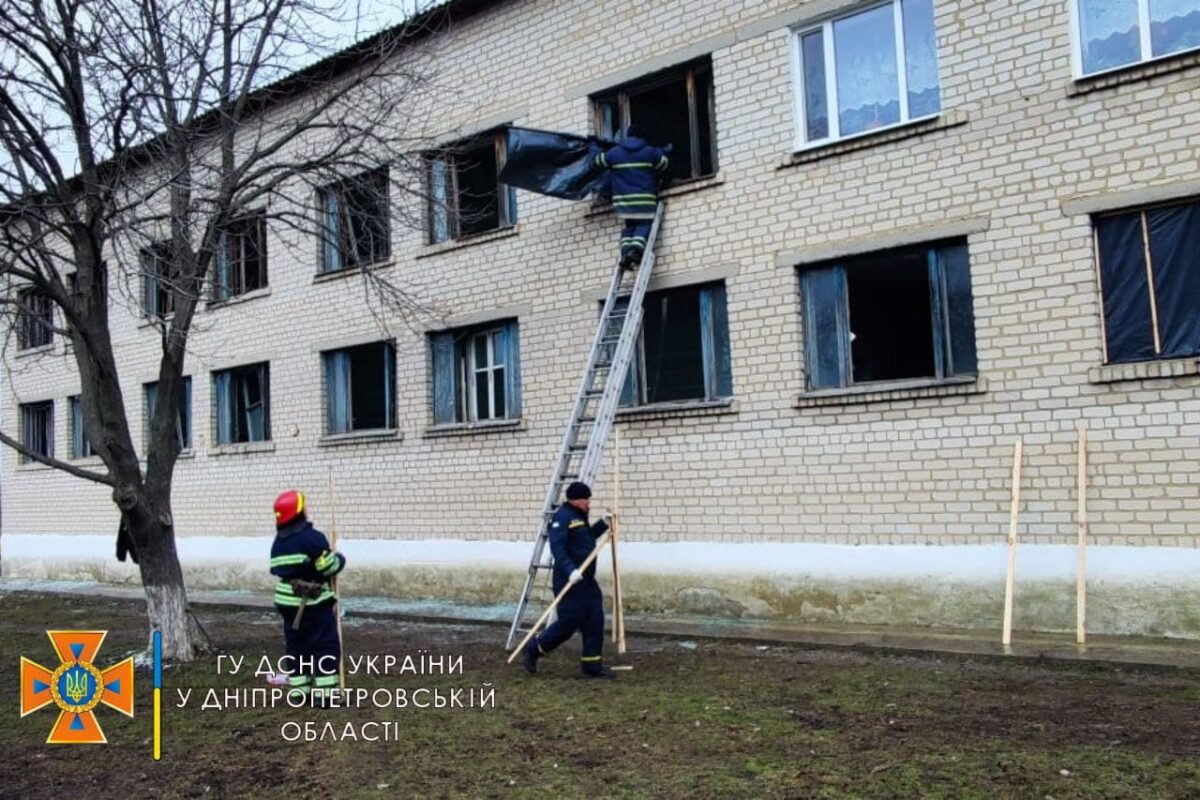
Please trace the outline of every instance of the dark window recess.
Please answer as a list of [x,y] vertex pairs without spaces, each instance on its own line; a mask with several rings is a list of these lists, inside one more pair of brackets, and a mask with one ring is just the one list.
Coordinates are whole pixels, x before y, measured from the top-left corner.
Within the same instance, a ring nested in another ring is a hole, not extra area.
[[458,424],[490,420],[519,419],[521,415],[521,380],[518,321],[510,320],[435,334],[430,337],[433,380],[433,417],[435,425]]
[[386,169],[380,169],[328,187],[320,192],[323,217],[322,272],[328,273],[365,266],[385,260],[390,254],[390,220],[388,196],[388,174]]
[[149,317],[165,318],[174,312],[176,299],[176,288],[172,273],[171,245],[163,243],[141,250],[141,262],[143,282],[143,311]]
[[37,289],[21,291],[18,298],[19,304],[18,343],[20,351],[45,346],[52,343],[53,331],[53,304],[49,295]]
[[212,300],[221,301],[267,286],[267,261],[265,229],[265,214],[257,213],[231,222],[219,236],[214,268]]
[[647,293],[643,304],[644,312],[641,332],[623,391],[621,405],[626,406],[693,400],[713,400],[732,396],[732,386],[728,323],[724,284],[713,284]]
[[886,251],[806,268],[801,274],[805,324],[805,353],[808,390],[817,390],[880,382],[927,379],[937,380],[977,373],[974,339],[974,323],[966,243],[952,242]]
[[[53,401],[20,404],[20,431],[21,441],[26,449],[47,458],[53,458],[54,452]],[[20,456],[20,463],[28,463],[34,460],[23,453]]]
[[620,139],[633,122],[644,130],[650,144],[660,146],[673,145],[670,157],[670,176],[676,180],[686,180],[714,174],[717,167],[714,104],[711,61],[708,57],[637,80],[610,92],[593,96],[596,129],[603,138]]
[[70,420],[70,459],[80,459],[90,457],[94,454],[85,429],[83,410],[80,395],[68,397]]
[[[184,376],[180,388],[180,395],[176,418],[176,436],[177,452],[192,448],[191,426],[192,406],[192,384],[190,376]],[[149,383],[144,386],[146,409],[145,440],[148,444],[150,437],[150,427],[156,411],[157,403],[158,383]]]
[[339,434],[355,431],[391,429],[395,427],[394,392],[395,351],[391,343],[381,342],[323,353],[326,387],[327,421],[327,434]]
[[216,443],[221,444],[270,441],[269,392],[269,366],[265,363],[259,363],[213,373],[216,423]]
[[428,237],[431,244],[449,241],[513,225],[516,221],[516,191],[498,182],[498,176],[504,162],[505,137],[502,132],[493,132],[449,146],[445,151],[427,156],[428,214]]
[[1103,305],[1106,364],[1200,356],[1200,202],[1192,201],[1099,217],[1094,221],[1096,255],[1098,259]]

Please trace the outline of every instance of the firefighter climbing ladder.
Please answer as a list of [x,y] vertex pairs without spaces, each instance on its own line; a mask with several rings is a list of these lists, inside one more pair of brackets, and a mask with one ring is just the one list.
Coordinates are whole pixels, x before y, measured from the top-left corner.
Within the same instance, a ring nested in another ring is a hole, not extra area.
[[616,267],[587,363],[542,508],[538,531],[524,587],[507,640],[506,649],[510,650],[527,630],[522,624],[540,575],[548,588],[552,564],[548,549],[547,526],[559,506],[565,487],[575,480],[591,484],[601,465],[605,447],[635,347],[643,313],[643,300],[654,264],[656,241],[665,206],[659,202],[640,266],[633,272]]

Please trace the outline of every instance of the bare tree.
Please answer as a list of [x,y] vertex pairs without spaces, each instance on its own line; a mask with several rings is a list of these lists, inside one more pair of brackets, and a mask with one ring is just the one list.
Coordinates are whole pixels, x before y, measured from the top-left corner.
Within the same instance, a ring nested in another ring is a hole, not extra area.
[[[433,103],[428,34],[446,21],[433,10],[295,72],[288,72],[295,51],[319,52],[331,15],[306,0],[7,0],[0,8],[0,305],[10,329],[26,340],[51,331],[69,341],[80,378],[83,421],[91,447],[106,468],[102,472],[49,457],[5,432],[0,440],[23,456],[108,487],[137,550],[151,628],[162,630],[165,655],[187,661],[198,651],[174,537],[170,487],[178,453],[176,425],[185,356],[198,302],[227,290],[238,255],[229,249],[245,220],[264,217],[316,236],[334,267],[361,266],[363,280],[387,318],[412,322],[433,309],[371,267],[392,237],[391,225],[419,226],[423,207],[420,154],[430,147],[423,124]],[[144,467],[134,447],[108,318],[122,309],[121,298],[133,313],[146,315],[161,331],[161,361]],[[368,209],[374,201],[389,209],[382,227]]]

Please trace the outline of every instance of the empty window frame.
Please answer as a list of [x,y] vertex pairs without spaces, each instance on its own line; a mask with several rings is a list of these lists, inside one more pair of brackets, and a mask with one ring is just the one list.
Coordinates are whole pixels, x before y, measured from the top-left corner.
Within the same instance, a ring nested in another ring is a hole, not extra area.
[[1186,202],[1120,212],[1094,218],[1094,241],[1103,305],[1103,333],[1106,364],[1200,356],[1200,199]]
[[721,283],[646,293],[642,325],[622,394],[621,405],[626,407],[672,402],[718,400],[732,396],[731,362],[725,288]]
[[521,418],[521,394],[519,328],[516,319],[435,334],[431,336],[433,383],[433,417],[435,425],[448,425]]
[[385,167],[326,187],[319,192],[322,214],[321,273],[332,273],[371,265],[387,259],[390,254],[390,218],[388,182],[388,171]]
[[259,212],[233,221],[219,234],[214,263],[214,276],[212,288],[212,300],[217,301],[226,300],[267,286],[266,218],[265,213]]
[[597,134],[608,139],[621,139],[632,122],[644,130],[649,143],[656,146],[673,145],[670,157],[670,176],[677,181],[713,175],[717,169],[715,110],[711,58],[705,58],[651,75],[610,91],[592,96]]
[[442,152],[428,156],[426,170],[428,214],[428,241],[436,244],[515,225],[516,221],[516,194],[514,189],[498,182],[498,175],[504,164],[505,138],[503,130],[484,134],[449,146]]
[[68,398],[69,418],[69,432],[70,440],[69,455],[71,459],[81,459],[90,457],[94,455],[90,442],[86,434],[81,396],[77,395]]
[[[19,405],[20,417],[20,430],[21,442],[26,449],[47,458],[54,458],[54,412],[53,401],[44,401]],[[19,458],[20,463],[29,463],[34,460],[22,452]]]
[[977,374],[972,299],[966,242],[958,241],[898,249],[821,264],[802,270],[801,279],[804,315],[806,373],[808,390],[835,389],[870,383],[915,380],[940,380]]
[[936,115],[940,109],[940,85],[932,0],[891,0],[885,3],[797,31],[795,38],[795,81],[798,124],[797,147],[801,147],[866,133],[877,129]]
[[[181,383],[175,427],[177,451],[181,452],[192,448],[192,380],[190,376],[184,376]],[[158,382],[144,384],[145,414],[145,421],[144,440],[148,444],[150,440],[150,430],[157,406]]]
[[1076,73],[1081,76],[1088,76],[1139,63],[1153,60],[1200,47],[1200,3],[1195,0],[1070,0],[1076,45],[1075,59]]
[[48,294],[38,289],[30,289],[20,292],[18,299],[19,305],[18,318],[18,345],[20,350],[27,350],[47,346],[53,342],[53,302]]
[[392,343],[380,342],[323,353],[327,417],[326,434],[343,434],[358,431],[395,429],[395,351]]
[[170,244],[165,243],[142,249],[140,256],[143,290],[143,311],[147,317],[166,318],[174,312],[177,288],[171,274],[172,264]]
[[213,373],[214,396],[216,424],[216,441],[218,445],[238,443],[270,441],[270,428],[269,399],[269,366],[266,362],[233,368]]

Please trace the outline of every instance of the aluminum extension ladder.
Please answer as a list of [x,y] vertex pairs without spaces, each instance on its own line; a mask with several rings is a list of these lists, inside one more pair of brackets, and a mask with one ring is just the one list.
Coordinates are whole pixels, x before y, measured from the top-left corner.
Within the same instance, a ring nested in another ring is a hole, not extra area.
[[659,202],[640,265],[635,272],[616,266],[587,363],[542,508],[539,527],[524,587],[508,636],[506,649],[510,651],[529,629],[522,626],[533,592],[539,588],[549,589],[553,565],[548,546],[548,527],[567,485],[575,481],[591,484],[601,468],[605,448],[639,334],[643,312],[643,301],[655,261],[655,246],[665,206]]

